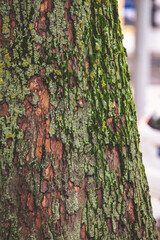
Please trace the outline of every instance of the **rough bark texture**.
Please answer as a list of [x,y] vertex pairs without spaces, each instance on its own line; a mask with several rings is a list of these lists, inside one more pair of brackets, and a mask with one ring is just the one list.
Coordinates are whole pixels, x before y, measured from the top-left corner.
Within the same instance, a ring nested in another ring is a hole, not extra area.
[[0,147],[0,240],[26,240],[35,239],[78,240],[82,239],[93,240],[122,239],[127,240],[136,239],[157,239],[155,222],[153,218],[147,181],[139,150],[139,136],[137,131],[135,107],[133,102],[125,51],[122,44],[122,35],[119,20],[116,0],[0,0],[0,50],[1,54],[0,65],[0,132],[1,136]]

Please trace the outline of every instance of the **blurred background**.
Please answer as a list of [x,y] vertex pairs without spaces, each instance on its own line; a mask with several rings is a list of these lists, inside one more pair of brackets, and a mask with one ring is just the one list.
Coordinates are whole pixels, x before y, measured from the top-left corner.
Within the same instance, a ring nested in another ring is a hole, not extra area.
[[138,121],[138,125],[141,141],[140,148],[143,155],[143,161],[145,168],[150,189],[151,196],[154,215],[157,221],[157,224],[160,230],[160,0],[118,0],[120,17],[124,38],[124,46],[127,50],[128,55],[127,59],[129,66],[131,76],[131,80],[133,88],[133,93],[136,106]]

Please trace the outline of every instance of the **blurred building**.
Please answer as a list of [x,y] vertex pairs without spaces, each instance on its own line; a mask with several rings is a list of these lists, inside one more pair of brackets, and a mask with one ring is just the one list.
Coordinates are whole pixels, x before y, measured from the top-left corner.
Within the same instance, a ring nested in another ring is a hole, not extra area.
[[155,27],[160,27],[160,0],[152,0],[152,26]]
[[[133,66],[135,54],[136,42],[136,0],[118,0],[119,6],[119,12],[122,25],[122,27],[124,35],[124,46],[126,47],[128,55],[128,61],[130,69],[130,72],[132,76],[133,86],[134,84],[134,66]],[[151,74],[150,83],[155,84],[160,84],[160,0],[150,0],[151,2],[150,13],[149,17],[150,19],[150,27],[148,36],[145,36],[149,39],[148,42],[148,47],[150,54]]]

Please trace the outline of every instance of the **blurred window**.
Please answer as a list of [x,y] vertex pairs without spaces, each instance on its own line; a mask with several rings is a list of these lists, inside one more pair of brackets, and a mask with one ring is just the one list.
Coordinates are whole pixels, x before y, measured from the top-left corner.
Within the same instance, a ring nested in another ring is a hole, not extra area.
[[155,0],[155,4],[160,5],[160,0]]
[[159,114],[154,114],[150,119],[148,123],[148,125],[154,129],[160,130],[160,118]]
[[152,26],[155,27],[160,27],[160,0],[152,0]]
[[135,25],[136,17],[135,1],[136,0],[125,0],[125,7],[124,11],[125,25]]

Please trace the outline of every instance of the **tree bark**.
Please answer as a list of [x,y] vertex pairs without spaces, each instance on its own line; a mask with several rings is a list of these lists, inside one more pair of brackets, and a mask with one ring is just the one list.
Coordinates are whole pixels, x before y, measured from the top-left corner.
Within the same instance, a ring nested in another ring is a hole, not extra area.
[[135,106],[133,102],[125,50],[122,44],[122,34],[119,20],[116,0],[31,0],[0,0],[0,49],[1,53],[0,72],[0,132],[1,136],[0,145],[0,239],[4,240],[39,239],[74,240],[85,239],[89,240],[124,239],[157,239],[157,234],[151,206],[148,186],[139,148],[139,135],[137,130]]

